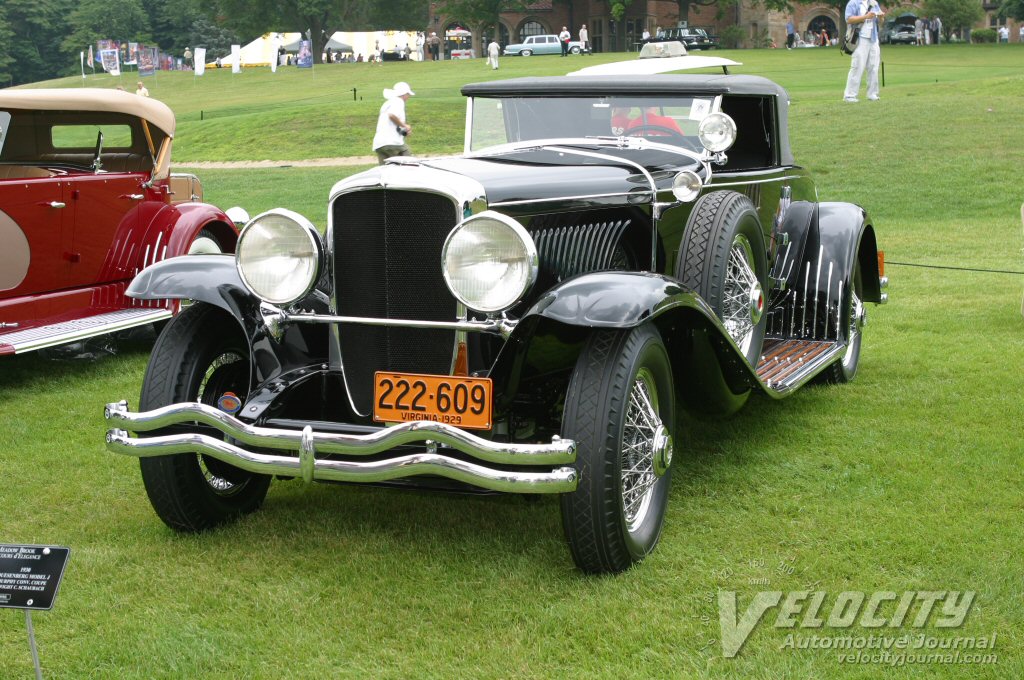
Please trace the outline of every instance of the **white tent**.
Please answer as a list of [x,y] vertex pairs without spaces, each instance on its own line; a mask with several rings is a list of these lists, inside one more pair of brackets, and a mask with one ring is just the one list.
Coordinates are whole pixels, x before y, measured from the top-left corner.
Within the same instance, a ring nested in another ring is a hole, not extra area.
[[363,55],[365,59],[374,52],[376,46],[382,51],[402,51],[408,46],[416,55],[416,31],[388,31],[360,32],[339,31],[333,34],[331,41],[337,41],[349,47],[349,50],[337,48],[341,51],[350,51],[355,55]]
[[[275,37],[278,37],[278,42],[284,46],[286,50],[296,51],[303,35],[299,33],[268,33],[242,47],[240,53],[241,66],[267,66],[277,58],[275,44]],[[221,64],[225,67],[234,65],[234,56],[228,56],[221,59]],[[289,47],[294,44],[294,48]]]

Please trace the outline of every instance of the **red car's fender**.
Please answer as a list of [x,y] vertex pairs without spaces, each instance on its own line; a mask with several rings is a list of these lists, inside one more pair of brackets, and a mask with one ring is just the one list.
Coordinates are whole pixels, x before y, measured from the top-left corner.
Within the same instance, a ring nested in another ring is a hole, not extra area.
[[141,237],[133,264],[136,273],[147,266],[171,257],[187,254],[190,246],[204,229],[209,230],[217,240],[223,252],[234,252],[238,234],[238,229],[223,211],[208,203],[164,204],[152,215],[140,214],[142,226]]

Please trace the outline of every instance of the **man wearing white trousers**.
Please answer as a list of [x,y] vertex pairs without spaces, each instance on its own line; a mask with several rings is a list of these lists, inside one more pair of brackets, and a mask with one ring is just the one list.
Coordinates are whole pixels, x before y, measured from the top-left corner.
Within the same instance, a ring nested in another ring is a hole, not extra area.
[[872,100],[879,100],[879,88],[878,73],[880,61],[879,25],[884,15],[876,0],[849,0],[845,13],[847,24],[855,27],[859,35],[856,48],[853,54],[844,95],[844,101],[853,103],[858,101],[857,96],[865,69],[867,69],[867,99]]

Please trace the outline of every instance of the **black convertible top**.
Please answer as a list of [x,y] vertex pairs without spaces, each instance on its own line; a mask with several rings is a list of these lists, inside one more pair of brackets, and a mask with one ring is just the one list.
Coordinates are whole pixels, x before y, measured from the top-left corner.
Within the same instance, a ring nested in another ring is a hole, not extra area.
[[788,102],[788,95],[783,88],[770,80],[759,76],[712,74],[658,74],[635,76],[590,76],[586,75],[572,76],[528,77],[463,85],[462,94],[466,96],[524,96],[539,95],[548,96],[594,94],[711,94],[772,95]]
[[727,95],[772,97],[776,104],[778,131],[777,143],[781,165],[794,165],[788,138],[788,114],[789,96],[785,89],[767,78],[750,75],[700,74],[624,75],[527,77],[463,85],[461,91],[464,96],[501,97],[564,97],[607,95]]

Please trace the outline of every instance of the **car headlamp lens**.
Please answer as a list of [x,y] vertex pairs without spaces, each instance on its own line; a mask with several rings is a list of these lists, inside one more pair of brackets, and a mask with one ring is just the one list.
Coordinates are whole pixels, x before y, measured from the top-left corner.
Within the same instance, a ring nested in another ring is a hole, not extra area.
[[701,122],[698,131],[698,137],[705,148],[714,153],[725,151],[731,147],[736,139],[737,128],[732,118],[726,114],[719,112],[708,114]]
[[449,235],[442,250],[443,271],[446,282],[453,295],[470,309],[485,312],[498,312],[513,306],[525,294],[536,279],[538,260],[535,244],[525,228],[513,219],[491,211],[486,211],[461,223]]
[[300,299],[310,291],[316,282],[322,257],[322,248],[318,232],[309,220],[289,210],[275,209],[257,216],[245,226],[240,234],[236,250],[236,265],[243,282],[259,298],[272,304],[287,305]]
[[676,174],[673,179],[672,192],[677,199],[684,202],[690,202],[696,199],[700,192],[702,187],[702,183],[699,177],[693,171],[683,171]]

